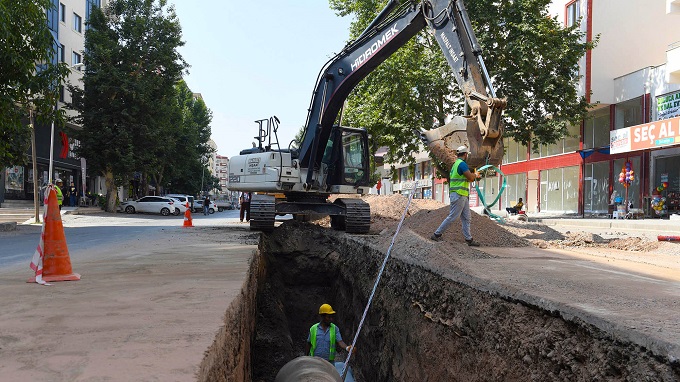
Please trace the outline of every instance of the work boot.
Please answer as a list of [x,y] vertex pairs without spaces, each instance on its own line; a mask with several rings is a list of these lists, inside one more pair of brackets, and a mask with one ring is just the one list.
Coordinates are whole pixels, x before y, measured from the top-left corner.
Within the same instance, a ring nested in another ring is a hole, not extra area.
[[472,239],[468,240],[466,238],[466,244],[467,242],[468,246],[479,247],[480,245],[481,244],[477,242]]
[[436,241],[441,241],[442,239],[442,234],[438,235],[435,233],[431,236],[431,240]]

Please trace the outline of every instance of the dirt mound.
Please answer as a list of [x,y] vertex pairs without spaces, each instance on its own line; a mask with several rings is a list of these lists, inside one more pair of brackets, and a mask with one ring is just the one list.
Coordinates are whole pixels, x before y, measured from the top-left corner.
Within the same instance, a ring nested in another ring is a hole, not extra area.
[[[449,205],[428,199],[412,199],[404,224],[408,228],[425,238],[429,240],[430,237],[449,213]],[[399,220],[403,214],[409,198],[395,194],[387,196],[368,196],[363,199],[371,205],[372,225],[372,230],[382,234],[393,235]],[[528,241],[507,230],[501,225],[485,216],[472,212],[471,231],[474,239],[484,246],[497,247],[521,247],[531,245]],[[460,220],[456,220],[443,235],[443,242],[464,244]]]
[[615,239],[607,243],[607,247],[617,249],[629,251],[639,251],[643,252],[656,250],[659,246],[659,243],[642,238],[638,237],[630,237],[628,238]]

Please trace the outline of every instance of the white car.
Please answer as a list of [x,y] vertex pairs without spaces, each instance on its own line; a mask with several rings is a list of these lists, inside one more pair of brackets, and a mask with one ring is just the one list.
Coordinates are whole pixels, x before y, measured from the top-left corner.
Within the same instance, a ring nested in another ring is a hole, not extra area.
[[141,213],[159,213],[164,216],[167,216],[175,212],[175,202],[170,198],[155,196],[146,196],[137,200],[131,201],[126,201],[121,203],[118,208],[119,210],[124,211],[129,214],[140,212]]
[[179,214],[184,214],[188,208],[187,206],[187,202],[186,201],[182,202],[181,200],[176,197],[168,197],[174,201],[174,203],[175,209],[173,213],[175,216],[181,215]]

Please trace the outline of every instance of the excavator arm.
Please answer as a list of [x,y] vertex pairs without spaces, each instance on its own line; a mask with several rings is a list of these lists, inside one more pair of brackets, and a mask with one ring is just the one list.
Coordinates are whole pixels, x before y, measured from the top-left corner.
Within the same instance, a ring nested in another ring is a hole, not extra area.
[[[426,131],[422,135],[433,155],[449,167],[455,160],[455,148],[465,144],[472,150],[467,162],[472,166],[479,166],[486,163],[499,164],[503,154],[502,129],[502,111],[507,104],[505,100],[496,97],[481,55],[481,49],[474,35],[463,0],[437,0],[407,1],[391,0],[382,11],[358,38],[329,61],[320,72],[309,109],[299,156],[301,167],[308,169],[306,182],[307,188],[311,188],[312,181],[320,168],[326,147],[338,115],[347,96],[358,83],[420,31],[428,27],[435,37],[471,110],[470,116],[455,118],[444,126]],[[397,80],[399,73],[394,73]]]

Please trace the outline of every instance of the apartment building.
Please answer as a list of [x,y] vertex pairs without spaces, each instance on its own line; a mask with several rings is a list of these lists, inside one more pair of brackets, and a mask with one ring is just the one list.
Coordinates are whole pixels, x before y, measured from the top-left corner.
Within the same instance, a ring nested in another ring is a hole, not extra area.
[[214,172],[215,176],[219,179],[219,183],[221,187],[221,194],[227,194],[228,176],[228,169],[229,161],[228,157],[220,155],[215,155],[215,161]]
[[[105,6],[107,0],[53,0],[53,9],[46,10],[48,26],[55,39],[54,52],[54,62],[62,62],[68,64],[71,69],[68,80],[71,84],[82,86],[81,80],[82,74],[82,55],[84,48],[84,35],[87,27],[86,23],[93,8]],[[52,179],[62,179],[66,187],[73,183],[82,191],[85,184],[88,191],[97,189],[94,176],[88,184],[89,175],[86,170],[86,160],[78,157],[72,151],[80,143],[70,138],[65,132],[58,128],[51,125],[36,125],[37,178],[40,186],[46,185],[49,178],[49,164],[51,152],[53,157],[53,169]],[[4,170],[7,179],[11,173],[15,180],[14,182],[4,182],[4,186],[0,190],[0,200],[32,203],[34,192],[32,162],[25,166],[15,166]],[[65,87],[61,86],[60,101],[56,107],[62,108],[65,102],[70,102],[70,95]]]
[[[660,185],[667,184],[662,196],[667,198],[667,206],[672,212],[680,206],[680,75],[680,0],[564,0],[551,2],[549,12],[567,25],[579,22],[588,40],[599,36],[599,45],[581,59],[579,90],[593,106],[588,118],[578,125],[568,127],[570,134],[558,143],[532,148],[505,138],[505,155],[500,169],[505,175],[506,189],[496,209],[502,210],[522,197],[529,212],[595,215],[608,214],[613,193],[625,198],[637,208],[643,208],[649,216],[649,205]],[[427,182],[413,170],[407,170],[405,166],[397,166],[398,180],[404,186],[394,185],[401,192],[408,188],[406,182]],[[499,178],[480,181],[480,189],[487,200],[494,200],[502,185]],[[442,179],[432,179],[432,199],[447,202],[447,191]],[[636,175],[626,184],[619,182],[619,174],[628,165]],[[479,206],[479,199],[473,189],[469,200],[472,206]],[[426,158],[415,167],[426,168]]]

